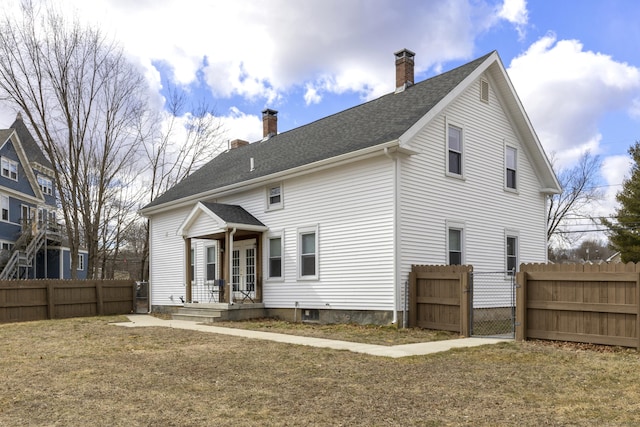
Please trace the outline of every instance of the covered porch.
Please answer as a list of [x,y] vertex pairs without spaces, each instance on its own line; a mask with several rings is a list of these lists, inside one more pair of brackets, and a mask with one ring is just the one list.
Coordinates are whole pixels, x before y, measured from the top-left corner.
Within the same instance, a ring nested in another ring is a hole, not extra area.
[[[263,283],[262,271],[263,253],[262,234],[269,229],[241,206],[204,202],[198,202],[185,219],[177,232],[184,238],[185,308],[219,310],[238,304],[261,308]],[[201,245],[202,253],[198,253],[194,247],[194,241],[206,241],[206,245]],[[201,260],[200,270],[196,270],[196,258]]]

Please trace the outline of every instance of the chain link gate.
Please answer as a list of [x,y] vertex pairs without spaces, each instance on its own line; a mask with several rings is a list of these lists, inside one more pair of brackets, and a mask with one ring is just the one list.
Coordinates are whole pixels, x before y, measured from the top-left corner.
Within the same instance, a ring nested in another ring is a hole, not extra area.
[[470,284],[471,293],[470,298],[471,303],[470,318],[470,332],[471,336],[515,338],[515,271],[498,271],[496,272],[472,272]]

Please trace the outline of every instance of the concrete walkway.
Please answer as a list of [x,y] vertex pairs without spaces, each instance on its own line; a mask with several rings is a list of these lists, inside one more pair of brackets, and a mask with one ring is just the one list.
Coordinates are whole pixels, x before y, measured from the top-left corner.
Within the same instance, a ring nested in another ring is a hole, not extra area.
[[429,354],[446,351],[454,348],[471,347],[512,341],[508,339],[492,338],[466,338],[391,346],[376,345],[342,341],[320,338],[297,336],[284,334],[223,327],[181,320],[165,320],[149,315],[139,315],[127,315],[131,322],[114,323],[114,325],[126,327],[166,327],[199,331],[203,332],[274,341],[283,343],[350,351],[352,352],[394,358]]

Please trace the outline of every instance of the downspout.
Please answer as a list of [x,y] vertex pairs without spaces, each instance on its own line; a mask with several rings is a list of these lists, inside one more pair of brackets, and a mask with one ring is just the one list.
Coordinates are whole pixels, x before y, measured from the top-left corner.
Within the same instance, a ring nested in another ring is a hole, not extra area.
[[395,196],[393,214],[393,221],[394,227],[393,231],[394,235],[393,240],[393,278],[394,276],[393,285],[393,317],[392,324],[397,325],[398,323],[398,287],[399,283],[398,276],[398,256],[397,252],[398,248],[398,231],[399,227],[398,222],[398,208],[399,204],[398,183],[398,173],[399,169],[397,165],[397,157],[389,153],[388,147],[384,147],[384,155],[393,161],[393,191]]
[[233,239],[237,229],[235,226],[231,231],[229,235],[229,248],[228,252],[229,272],[229,282],[228,287],[229,297],[229,304],[233,304],[233,273],[232,268],[233,270]]

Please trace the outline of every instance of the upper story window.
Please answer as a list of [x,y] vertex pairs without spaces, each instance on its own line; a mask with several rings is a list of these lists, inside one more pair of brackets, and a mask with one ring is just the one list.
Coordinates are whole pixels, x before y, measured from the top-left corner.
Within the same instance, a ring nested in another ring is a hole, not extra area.
[[463,176],[463,128],[449,124],[447,127],[447,173],[456,176]]
[[282,187],[281,183],[276,185],[272,185],[267,188],[267,209],[278,209],[283,207],[283,200]]
[[18,164],[16,161],[3,157],[0,160],[0,164],[1,172],[2,176],[16,181],[18,180]]
[[85,258],[84,254],[78,254],[77,259],[77,270],[81,270],[80,271],[85,269]]
[[505,161],[506,167],[506,175],[505,179],[506,183],[506,187],[510,189],[516,189],[517,187],[517,150],[512,147],[506,147]]
[[49,195],[53,195],[53,183],[51,179],[46,177],[42,175],[38,175],[37,179],[39,184],[40,188],[44,194]]

